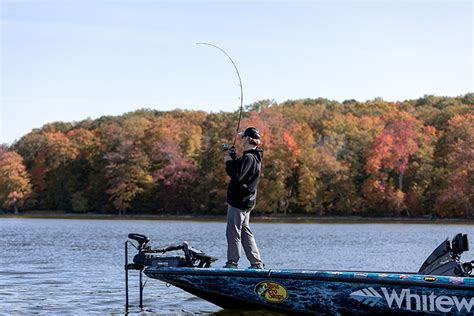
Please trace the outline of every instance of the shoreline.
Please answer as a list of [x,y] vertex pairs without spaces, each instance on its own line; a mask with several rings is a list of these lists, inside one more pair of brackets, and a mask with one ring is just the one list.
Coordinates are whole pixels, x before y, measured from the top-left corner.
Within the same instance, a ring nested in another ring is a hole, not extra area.
[[[279,216],[264,216],[252,214],[251,219],[253,223],[297,223],[320,224],[418,224],[453,224],[474,225],[474,219],[432,219],[419,217],[415,218],[397,217],[372,217],[350,216],[334,216],[318,217],[301,215]],[[167,214],[157,215],[135,214],[123,215],[109,214],[87,213],[78,214],[74,213],[33,211],[17,214],[0,214],[0,220],[5,218],[32,219],[63,219],[86,220],[139,220],[162,221],[188,221],[211,222],[226,222],[226,215],[173,215]]]

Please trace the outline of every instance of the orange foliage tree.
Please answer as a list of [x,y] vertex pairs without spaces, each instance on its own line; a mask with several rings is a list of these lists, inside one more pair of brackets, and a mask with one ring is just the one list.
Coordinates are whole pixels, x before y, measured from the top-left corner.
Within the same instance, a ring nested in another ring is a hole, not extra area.
[[13,151],[9,151],[5,146],[0,146],[0,202],[6,207],[13,207],[15,214],[18,214],[19,208],[23,205],[25,200],[31,192],[31,186],[29,176],[23,163],[23,158],[17,153]]
[[415,155],[419,148],[417,139],[422,139],[417,135],[426,131],[415,117],[405,112],[392,113],[382,132],[375,137],[374,143],[368,155],[365,169],[369,177],[364,186],[364,193],[368,202],[373,203],[371,207],[382,207],[388,210],[399,212],[406,209],[405,198],[404,177],[406,171],[409,166],[410,159]]
[[474,118],[474,114],[468,114],[463,116],[459,115],[454,116],[449,122],[448,132],[448,138],[450,151],[446,160],[446,181],[445,186],[441,191],[435,207],[435,214],[442,216],[456,215],[458,216],[467,217],[474,212]]

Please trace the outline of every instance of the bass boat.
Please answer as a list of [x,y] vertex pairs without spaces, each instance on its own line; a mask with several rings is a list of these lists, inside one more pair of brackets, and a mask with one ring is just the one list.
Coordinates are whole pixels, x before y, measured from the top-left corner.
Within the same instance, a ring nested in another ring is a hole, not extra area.
[[[469,249],[467,234],[458,234],[451,240],[445,240],[437,247],[421,266],[418,272],[406,273],[394,272],[341,271],[285,269],[232,269],[210,267],[217,259],[189,246],[187,242],[162,248],[152,249],[149,244],[150,239],[140,234],[130,234],[125,246],[126,305],[128,309],[128,270],[140,270],[140,307],[143,307],[143,295],[142,272],[150,278],[166,282],[225,309],[254,310],[269,310],[284,313],[345,315],[362,314],[435,314],[474,315],[474,277],[470,275],[474,266],[474,261],[461,263],[461,254]],[[134,245],[138,252],[133,259],[133,263],[128,263],[128,244]],[[172,251],[180,251],[180,254],[168,255]]]

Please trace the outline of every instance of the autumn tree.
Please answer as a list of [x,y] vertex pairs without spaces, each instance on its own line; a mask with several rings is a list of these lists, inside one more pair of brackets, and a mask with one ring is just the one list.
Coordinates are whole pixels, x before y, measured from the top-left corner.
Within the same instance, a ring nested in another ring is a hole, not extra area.
[[45,207],[49,210],[59,210],[70,209],[70,202],[73,189],[75,185],[74,172],[69,172],[69,165],[74,162],[78,156],[79,150],[68,135],[61,131],[44,132],[47,142],[44,151],[45,164],[46,168],[45,173],[45,181],[48,189],[43,196],[43,202]]
[[[418,150],[418,145],[415,140],[417,119],[405,112],[401,112],[393,118],[388,120],[386,125],[382,132],[376,136],[373,146],[367,159],[366,172],[372,177],[366,181],[365,193],[368,198],[374,199],[380,203],[383,200],[387,209],[395,211],[400,211],[406,208],[404,201],[403,182],[405,172],[408,167],[410,157]],[[393,184],[394,177],[397,177],[398,186]]]
[[28,197],[31,192],[30,178],[23,163],[23,158],[17,153],[13,151],[9,151],[5,146],[0,146],[0,201],[5,208],[13,207],[15,214],[18,214],[20,208]]
[[367,115],[357,116],[350,112],[346,113],[336,113],[322,123],[323,128],[322,130],[323,134],[320,138],[318,151],[319,167],[321,171],[321,181],[320,196],[324,197],[320,202],[325,204],[327,210],[337,214],[343,214],[348,215],[359,214],[364,213],[362,191],[363,183],[367,177],[364,167],[366,163],[365,155],[367,151],[372,145],[373,139],[384,129],[384,123],[379,116],[371,116]]
[[108,153],[105,157],[107,161],[106,170],[106,175],[108,182],[108,188],[106,192],[110,197],[110,199],[117,211],[119,211],[119,215],[125,214],[133,199],[139,194],[144,191],[146,187],[152,183],[152,176],[148,173],[149,161],[148,157],[140,150],[139,146],[132,141],[124,141],[118,147],[115,152]]
[[445,186],[441,191],[435,207],[435,213],[440,216],[457,215],[468,218],[474,211],[474,118],[474,114],[463,115],[455,115],[449,122],[448,133],[448,137],[450,151],[446,160],[446,181]]
[[[102,166],[101,161],[101,142],[97,135],[95,130],[90,130],[80,127],[76,127],[69,131],[66,135],[70,140],[72,144],[77,150],[77,155],[74,160],[70,161],[67,165],[63,166],[59,176],[62,180],[66,198],[67,208],[75,212],[83,212],[92,208],[92,203],[102,203],[103,197],[100,196],[98,190],[93,185],[92,181],[97,174],[104,175],[101,171]],[[100,208],[95,209],[100,211]],[[103,192],[100,192],[103,196]]]
[[181,211],[192,211],[194,189],[198,171],[196,165],[197,153],[201,144],[201,129],[199,126],[186,124],[183,120],[178,120],[167,116],[166,121],[158,126],[156,132],[158,136],[157,140],[154,145],[156,149],[152,159],[163,166],[153,173],[153,178],[155,182],[161,208],[167,211],[173,211],[177,213]]

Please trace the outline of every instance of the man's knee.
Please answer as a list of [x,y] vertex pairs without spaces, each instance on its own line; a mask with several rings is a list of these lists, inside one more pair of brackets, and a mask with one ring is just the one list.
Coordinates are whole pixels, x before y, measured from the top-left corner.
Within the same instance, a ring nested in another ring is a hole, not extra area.
[[253,234],[249,226],[243,225],[241,230],[241,234],[244,235],[251,237],[253,237]]
[[226,236],[228,240],[235,239],[241,239],[241,229],[233,225],[228,225],[226,231]]

